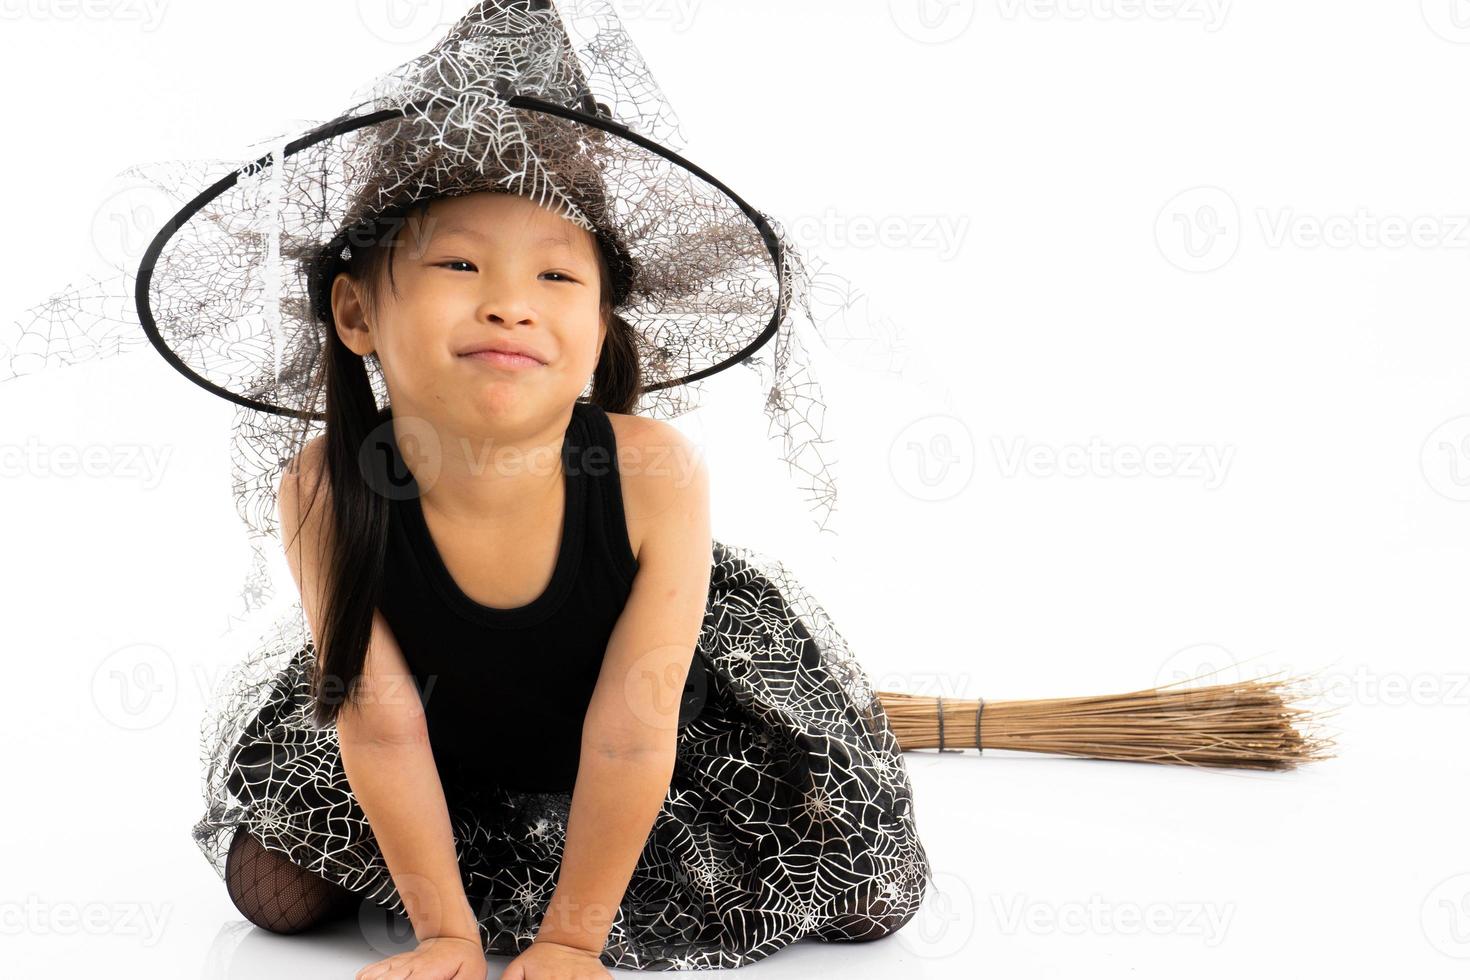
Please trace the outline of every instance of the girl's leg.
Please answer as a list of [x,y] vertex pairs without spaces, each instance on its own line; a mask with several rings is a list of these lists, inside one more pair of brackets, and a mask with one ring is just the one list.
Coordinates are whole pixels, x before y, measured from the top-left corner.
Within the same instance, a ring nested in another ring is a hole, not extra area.
[[319,923],[343,917],[357,907],[359,898],[357,894],[294,864],[281,854],[267,849],[241,827],[234,835],[226,861],[225,876],[228,894],[239,911],[255,925],[275,933],[292,934],[306,930]]
[[867,889],[860,889],[858,898],[850,911],[829,921],[820,931],[814,934],[817,939],[828,942],[866,942],[884,938],[896,932],[910,921],[917,912],[917,905],[907,908],[897,907],[891,902],[875,899]]

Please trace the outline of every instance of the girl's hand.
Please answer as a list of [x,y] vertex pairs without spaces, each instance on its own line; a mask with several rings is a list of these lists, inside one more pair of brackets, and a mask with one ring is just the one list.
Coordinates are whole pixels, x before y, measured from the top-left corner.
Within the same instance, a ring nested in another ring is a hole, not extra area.
[[[500,980],[612,980],[611,976],[601,963],[598,954],[586,949],[543,940],[536,940],[509,964]],[[417,973],[412,980],[419,980]]]
[[421,941],[415,949],[366,966],[356,974],[355,980],[403,980],[411,975],[414,980],[485,980],[487,973],[487,962],[479,942],[457,937],[432,937]]

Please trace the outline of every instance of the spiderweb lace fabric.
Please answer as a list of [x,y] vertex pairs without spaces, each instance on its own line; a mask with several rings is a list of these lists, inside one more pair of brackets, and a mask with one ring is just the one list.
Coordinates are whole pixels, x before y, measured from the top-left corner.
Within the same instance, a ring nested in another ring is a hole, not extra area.
[[[715,542],[711,586],[696,654],[707,668],[702,711],[679,732],[674,777],[616,916],[601,962],[610,967],[649,970],[732,968],[754,962],[806,936],[826,941],[864,941],[893,934],[916,914],[932,881],[928,855],[918,833],[912,790],[899,746],[870,681],[826,612],[780,561],[756,551]],[[403,905],[344,772],[335,730],[312,725],[307,675],[315,652],[298,608],[220,683],[204,745],[207,810],[194,827],[194,840],[223,877],[232,842],[243,831],[309,873],[400,915]],[[487,953],[513,955],[532,942],[554,890],[570,812],[571,793],[532,793],[447,778],[445,787],[463,882]]]

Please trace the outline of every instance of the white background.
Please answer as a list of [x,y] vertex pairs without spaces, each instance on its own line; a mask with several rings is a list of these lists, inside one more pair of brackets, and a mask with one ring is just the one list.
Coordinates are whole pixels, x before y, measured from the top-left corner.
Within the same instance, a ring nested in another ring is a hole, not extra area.
[[[732,371],[707,420],[686,419],[715,466],[716,536],[779,555],[820,598],[881,689],[998,699],[1118,693],[1217,666],[1229,676],[1320,670],[1340,756],[1287,775],[1212,771],[1002,754],[908,752],[920,826],[942,888],[909,927],[877,945],[798,944],[748,969],[783,976],[1236,977],[1244,974],[1462,976],[1470,956],[1470,852],[1464,835],[1470,702],[1465,626],[1470,478],[1470,185],[1464,95],[1470,76],[1470,7],[1462,3],[929,0],[648,2],[616,5],[679,115],[688,155],[794,231],[909,339],[902,377],[842,349],[818,352],[839,463],[838,537],[818,542],[792,528],[793,492],[774,465],[752,373]],[[0,851],[1,972],[16,976],[346,977],[381,955],[350,928],[312,937],[276,937],[246,924],[188,836],[200,812],[197,724],[210,682],[252,639],[233,625],[250,556],[229,492],[229,408],[145,349],[0,385],[5,517],[7,786]],[[467,3],[395,4],[410,26],[386,30],[385,1],[128,4],[0,0],[0,77],[5,81],[3,299],[5,323],[77,277],[116,236],[110,178],[138,160],[233,157],[292,122],[335,116],[354,87],[425,49]],[[91,474],[66,468],[66,450],[101,460]],[[1128,470],[1126,453],[1150,451],[1155,467]]]

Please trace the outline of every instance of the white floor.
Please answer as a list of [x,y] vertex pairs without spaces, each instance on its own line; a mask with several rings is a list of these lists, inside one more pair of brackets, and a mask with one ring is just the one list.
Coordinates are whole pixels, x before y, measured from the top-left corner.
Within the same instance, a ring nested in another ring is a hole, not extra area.
[[[1233,977],[1266,968],[1268,975],[1461,977],[1467,942],[1462,917],[1470,886],[1463,846],[1464,783],[1441,778],[1455,762],[1416,743],[1439,736],[1447,746],[1464,722],[1442,709],[1356,710],[1343,758],[1290,774],[1238,774],[1001,754],[909,754],[922,825],[941,888],[906,928],[887,940],[861,946],[800,942],[746,969],[767,977],[973,977],[978,969],[1001,976]],[[72,740],[50,710],[22,730],[51,730],[39,744],[93,754],[75,782],[40,781],[54,767],[29,750],[13,775],[17,782],[48,786],[46,801],[12,812],[5,847],[6,975],[246,978],[348,977],[365,964],[405,949],[406,923],[376,916],[289,938],[265,932],[243,921],[188,838],[183,750],[155,758],[119,738],[109,746]],[[492,979],[510,961],[491,958]]]

